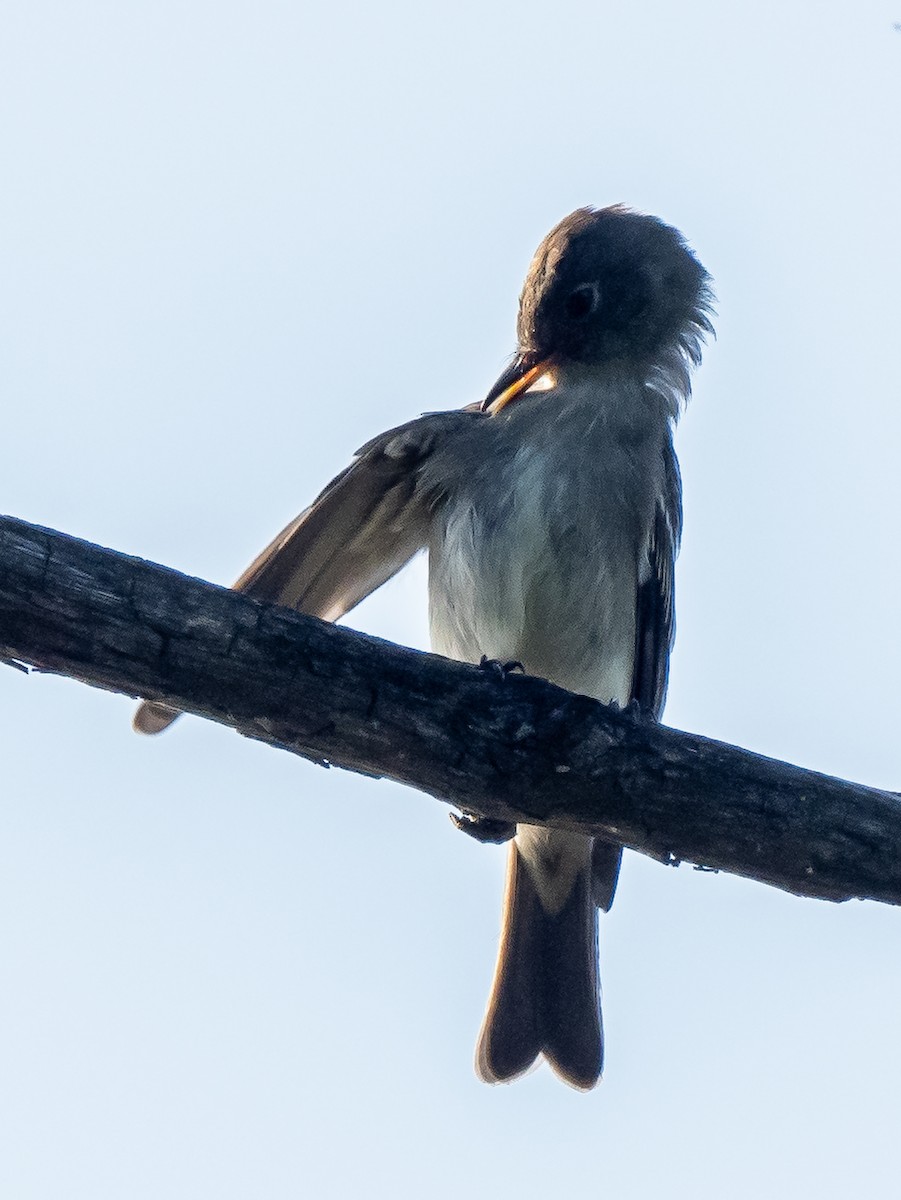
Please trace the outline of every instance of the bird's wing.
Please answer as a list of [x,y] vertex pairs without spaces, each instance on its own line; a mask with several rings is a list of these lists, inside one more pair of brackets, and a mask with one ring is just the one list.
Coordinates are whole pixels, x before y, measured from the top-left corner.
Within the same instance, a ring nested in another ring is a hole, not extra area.
[[659,717],[664,705],[667,689],[669,658],[675,636],[674,569],[681,533],[681,483],[677,459],[670,443],[664,450],[664,486],[656,507],[654,528],[648,549],[650,576],[638,587],[636,621],[636,637],[632,697],[645,710]]
[[327,620],[337,620],[398,571],[426,543],[433,496],[421,487],[420,471],[440,439],[451,434],[465,417],[456,412],[432,414],[381,434],[359,450],[353,463],[340,473],[300,515],[258,556],[233,585],[235,589],[255,598],[275,602]]
[[[653,532],[647,549],[649,572],[647,579],[638,585],[636,601],[636,640],[633,671],[632,698],[644,710],[659,718],[663,709],[667,688],[669,660],[675,633],[674,590],[674,569],[681,533],[681,482],[677,460],[671,444],[667,444],[664,453],[663,487],[656,506]],[[622,852],[622,846],[596,838],[592,850],[593,901],[604,911],[608,911],[614,899]]]
[[[360,448],[354,462],[329,483],[316,500],[278,535],[232,586],[252,598],[274,602],[326,620],[336,621],[400,570],[427,541],[431,509],[440,497],[422,483],[421,472],[436,447],[473,420],[483,419],[468,411],[433,413],[386,432]],[[134,728],[143,733],[157,733],[168,726],[179,712],[158,702],[143,702],[135,713]]]

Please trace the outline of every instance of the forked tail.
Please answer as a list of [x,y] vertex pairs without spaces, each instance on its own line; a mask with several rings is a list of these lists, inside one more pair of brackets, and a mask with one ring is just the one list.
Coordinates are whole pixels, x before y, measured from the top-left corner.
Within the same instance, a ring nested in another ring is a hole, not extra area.
[[493,985],[476,1052],[476,1067],[481,1079],[491,1083],[511,1080],[526,1071],[541,1053],[560,1077],[576,1088],[589,1089],[597,1082],[603,1067],[603,1037],[598,976],[597,913],[592,893],[590,855],[577,873],[566,901],[554,912],[548,911],[521,850],[514,841],[510,846],[501,941]]

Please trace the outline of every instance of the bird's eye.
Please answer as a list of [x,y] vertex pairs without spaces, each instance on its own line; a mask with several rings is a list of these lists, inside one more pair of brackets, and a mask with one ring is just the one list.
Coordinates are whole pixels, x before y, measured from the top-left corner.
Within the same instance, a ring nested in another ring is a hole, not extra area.
[[599,290],[595,283],[578,286],[567,298],[565,305],[567,316],[573,320],[580,320],[585,318],[595,311],[599,302]]

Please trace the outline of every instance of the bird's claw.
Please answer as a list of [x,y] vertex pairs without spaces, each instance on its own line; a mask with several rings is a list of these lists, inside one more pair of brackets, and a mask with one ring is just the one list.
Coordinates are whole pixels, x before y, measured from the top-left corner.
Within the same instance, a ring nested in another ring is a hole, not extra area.
[[648,719],[655,719],[653,713],[643,707],[637,699],[633,698],[626,705],[622,705],[615,699],[610,702],[609,707],[635,724]]
[[455,827],[481,843],[499,844],[508,841],[515,835],[516,827],[514,823],[465,813],[451,812],[450,818]]
[[504,680],[510,674],[517,671],[521,673],[525,673],[523,664],[516,660],[504,662],[496,659],[492,659],[483,654],[478,665],[480,670],[492,673],[498,680]]

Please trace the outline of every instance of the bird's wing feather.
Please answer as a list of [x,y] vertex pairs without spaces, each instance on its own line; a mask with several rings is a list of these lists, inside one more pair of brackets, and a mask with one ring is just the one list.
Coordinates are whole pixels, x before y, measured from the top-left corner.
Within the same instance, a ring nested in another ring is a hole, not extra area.
[[681,533],[681,482],[677,460],[671,444],[667,444],[664,453],[664,487],[657,504],[653,532],[649,545],[650,575],[638,588],[636,619],[636,649],[634,663],[632,698],[644,709],[657,717],[662,713],[667,689],[669,658],[675,636],[674,569]]
[[[662,713],[666,695],[670,654],[675,636],[674,569],[681,533],[681,483],[677,459],[670,443],[664,449],[663,487],[656,506],[653,532],[648,547],[649,577],[638,586],[636,600],[636,640],[633,671],[632,698],[645,711],[659,718]],[[608,911],[614,899],[622,852],[621,846],[596,839],[593,847],[592,874],[594,902],[604,911]]]
[[[474,419],[473,413],[461,411],[431,414],[384,433],[362,447],[353,463],[328,484],[312,504],[285,528],[236,581],[233,588],[256,599],[278,603],[327,620],[337,620],[396,573],[426,544],[431,509],[439,497],[421,482],[421,470],[437,445]],[[137,710],[133,724],[139,732],[157,733],[178,716],[177,710],[156,702],[144,702]]]
[[431,421],[427,418],[390,431],[362,447],[353,463],[338,475],[309,506],[270,543],[233,585],[235,589],[255,598],[275,602],[327,620],[337,620],[399,570],[424,544],[427,536],[429,511],[425,496],[417,487],[419,470],[435,439]]

